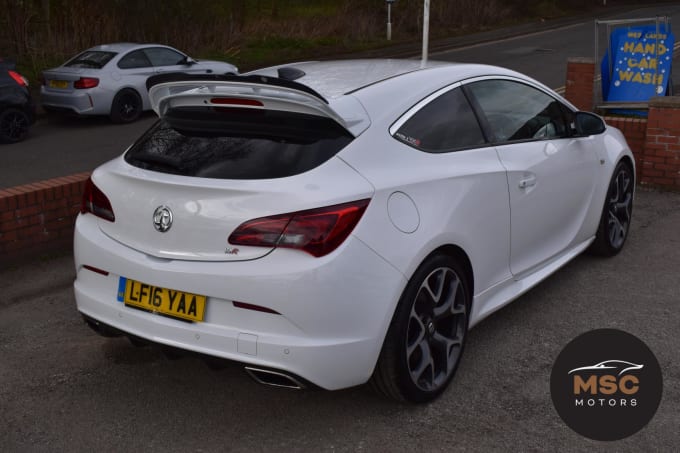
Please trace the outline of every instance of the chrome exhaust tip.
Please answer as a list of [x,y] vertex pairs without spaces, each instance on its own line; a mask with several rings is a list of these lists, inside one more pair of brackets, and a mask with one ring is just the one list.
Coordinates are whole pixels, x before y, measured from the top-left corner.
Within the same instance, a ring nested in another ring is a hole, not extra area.
[[261,384],[275,387],[299,390],[303,389],[306,387],[294,377],[283,372],[263,369],[246,366],[244,369],[255,381]]

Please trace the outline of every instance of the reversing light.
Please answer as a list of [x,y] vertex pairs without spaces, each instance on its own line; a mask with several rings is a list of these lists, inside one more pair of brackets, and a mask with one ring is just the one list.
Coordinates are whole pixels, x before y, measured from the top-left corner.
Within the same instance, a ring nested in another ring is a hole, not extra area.
[[115,222],[115,218],[111,204],[109,200],[103,192],[95,185],[90,177],[86,182],[83,193],[80,212],[83,214],[88,213],[94,214],[96,216],[111,222]]
[[302,250],[316,257],[320,257],[330,253],[343,243],[357,225],[369,203],[371,199],[364,199],[356,201],[320,208],[267,217],[251,220],[240,225],[228,238],[229,244],[247,246],[280,247]]
[[98,78],[88,77],[80,77],[80,79],[76,80],[73,85],[75,89],[85,89],[97,87],[99,83],[99,79]]

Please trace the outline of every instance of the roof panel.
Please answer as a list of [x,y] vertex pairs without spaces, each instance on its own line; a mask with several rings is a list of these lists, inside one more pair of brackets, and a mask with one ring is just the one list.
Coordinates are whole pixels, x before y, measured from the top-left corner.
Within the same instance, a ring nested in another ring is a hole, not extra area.
[[[392,77],[422,69],[420,60],[375,59],[373,60],[348,60],[293,63],[259,70],[248,73],[276,77],[278,69],[282,67],[291,67],[299,69],[305,72],[304,76],[295,81],[302,83],[315,90],[327,98],[336,98],[344,94]],[[429,67],[451,65],[451,63],[431,62],[425,66]]]

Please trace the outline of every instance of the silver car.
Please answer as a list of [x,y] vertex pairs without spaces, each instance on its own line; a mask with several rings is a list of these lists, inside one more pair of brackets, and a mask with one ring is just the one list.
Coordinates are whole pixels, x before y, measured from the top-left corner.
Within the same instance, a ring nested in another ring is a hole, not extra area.
[[112,121],[122,123],[135,121],[143,110],[151,110],[146,83],[148,77],[160,73],[178,72],[196,74],[220,74],[237,73],[237,68],[229,63],[216,61],[198,61],[171,47],[155,44],[116,43],[97,46],[84,51],[60,66],[43,72],[43,83],[41,87],[41,105],[48,111],[65,111],[83,115],[109,115]]

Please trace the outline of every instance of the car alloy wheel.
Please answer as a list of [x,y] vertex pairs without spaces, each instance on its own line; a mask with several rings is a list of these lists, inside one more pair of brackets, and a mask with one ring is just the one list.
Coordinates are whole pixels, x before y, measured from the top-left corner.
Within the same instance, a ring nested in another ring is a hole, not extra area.
[[406,337],[406,359],[411,379],[418,388],[427,392],[439,389],[448,381],[460,356],[466,332],[467,309],[464,292],[460,279],[453,269],[446,267],[441,267],[432,271],[422,282],[411,308]]
[[608,196],[608,208],[607,227],[609,242],[612,248],[619,249],[623,246],[629,228],[631,216],[633,195],[633,187],[632,178],[627,168],[624,166],[620,168],[611,184]]
[[136,121],[142,113],[142,101],[139,95],[135,91],[127,89],[120,92],[116,95],[112,103],[112,107],[110,116],[112,121],[116,123],[128,123]]
[[595,240],[590,249],[594,254],[605,256],[612,256],[617,254],[623,247],[629,231],[633,205],[634,178],[629,164],[621,161],[616,167],[610,182],[600,223]]
[[415,402],[427,402],[437,397],[447,386],[453,377],[463,352],[467,332],[471,298],[464,268],[455,260],[448,255],[436,254],[427,259],[418,269],[406,287],[395,313],[371,382],[378,391],[394,399]]
[[29,125],[30,121],[26,113],[18,109],[12,108],[8,108],[0,113],[0,142],[5,143],[13,143],[18,142],[24,139],[28,132]]

